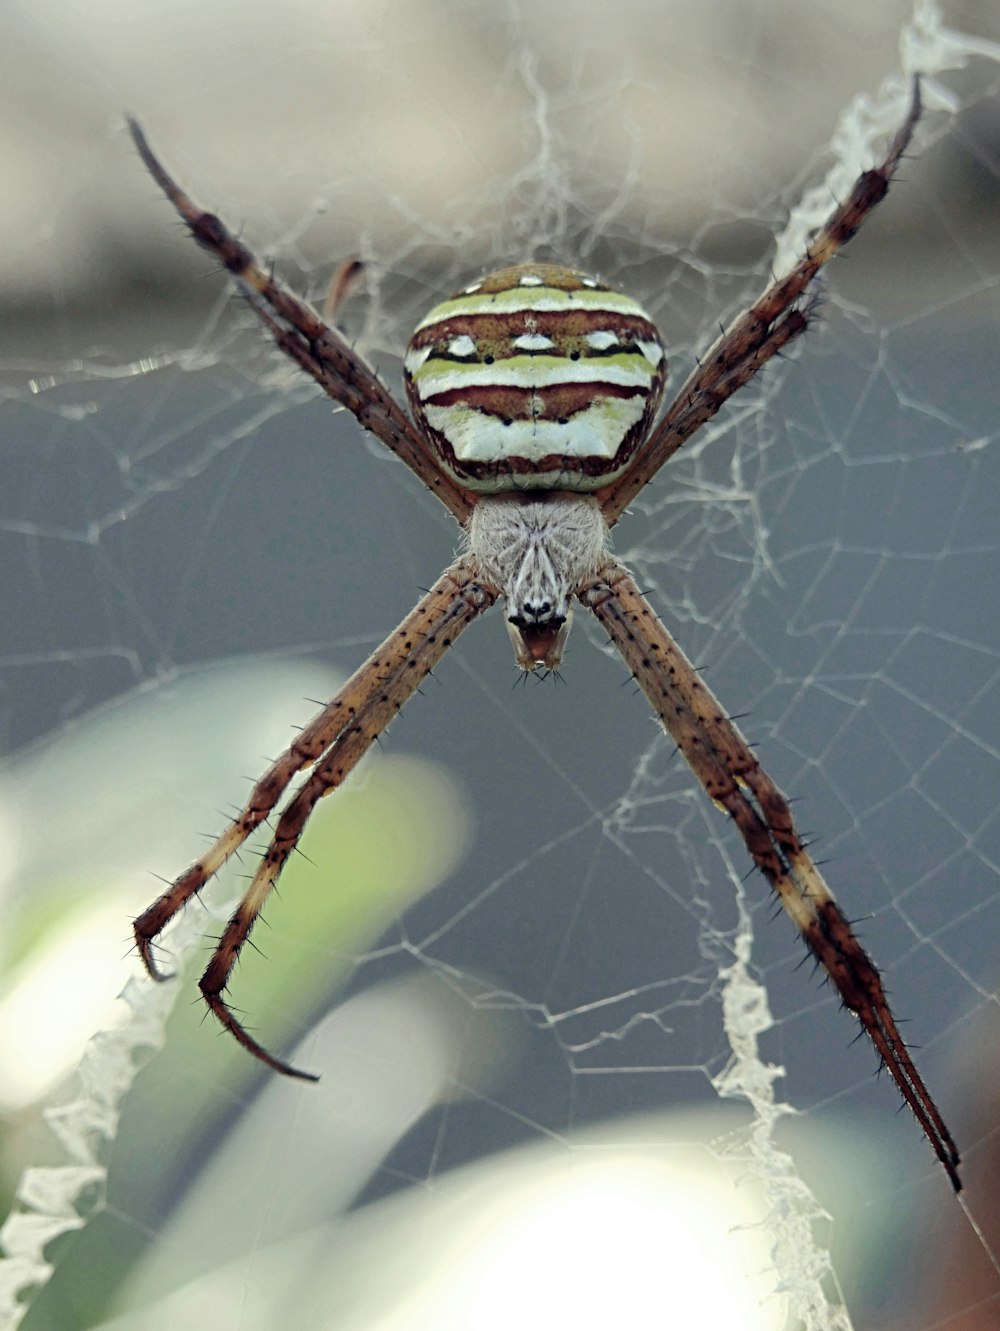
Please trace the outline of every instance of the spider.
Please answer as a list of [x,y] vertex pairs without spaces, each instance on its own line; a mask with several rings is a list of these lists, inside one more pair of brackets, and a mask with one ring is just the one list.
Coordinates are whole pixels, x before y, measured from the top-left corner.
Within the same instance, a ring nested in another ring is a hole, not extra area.
[[[876,967],[863,949],[795,829],[788,803],[740,732],[663,626],[629,572],[610,552],[609,531],[656,472],[726,401],[810,326],[815,308],[813,280],[883,198],[921,112],[917,79],[907,114],[881,162],[861,175],[788,273],[778,278],[719,335],[661,416],[657,414],[666,376],[666,351],[656,328],[639,303],[592,277],[556,264],[524,263],[482,277],[431,310],[413,333],[403,362],[409,417],[345,338],[271,275],[217,217],[200,209],[163,168],[135,121],[128,124],[141,158],[198,243],[220,260],[279,347],[429,487],[464,530],[464,549],[410,613],[257,781],[244,807],[209,849],[133,922],[137,950],[151,977],[164,980],[152,951],[165,926],[272,814],[298,772],[312,770],[281,810],[252,882],[221,933],[199,986],[209,1009],[244,1048],[278,1073],[317,1079],[268,1052],[237,1018],[225,997],[234,965],[318,799],[337,789],[468,624],[502,599],[517,665],[524,671],[555,671],[563,656],[574,600],[598,619],[708,796],[733,820],[751,857],[877,1051],[958,1192],[959,1153],[900,1036]],[[353,260],[334,279],[329,318],[358,264]]]

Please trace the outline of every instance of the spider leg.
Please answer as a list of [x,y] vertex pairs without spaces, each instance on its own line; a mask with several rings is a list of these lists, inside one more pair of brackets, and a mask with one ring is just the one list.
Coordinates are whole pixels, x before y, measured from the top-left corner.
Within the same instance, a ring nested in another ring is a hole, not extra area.
[[419,639],[402,626],[393,637],[405,636],[407,650],[389,675],[373,661],[359,671],[362,702],[280,815],[272,840],[264,853],[254,879],[226,925],[199,985],[209,1008],[222,1024],[248,1051],[277,1072],[309,1080],[318,1079],[271,1055],[239,1022],[223,996],[240,953],[289,856],[294,852],[317,800],[339,788],[376,739],[467,625],[494,602],[497,594],[479,582],[474,566],[461,560],[447,571],[420,605],[435,611]]
[[323,320],[328,323],[333,320],[339,308],[352,294],[364,276],[364,263],[355,256],[342,261],[334,272],[323,308]]
[[811,308],[807,297],[805,306],[797,305],[822,267],[842,249],[886,194],[899,161],[908,146],[921,111],[919,80],[915,78],[909,112],[880,163],[859,175],[847,199],[835,209],[791,271],[771,283],[753,305],[737,317],[715,342],[688,378],[623,475],[595,494],[610,527],[657,471],[737,391],[758,373],[771,358],[808,328]]
[[855,1013],[945,1169],[956,1192],[961,1189],[958,1150],[899,1033],[877,969],[860,944],[795,829],[787,801],[761,767],[753,751],[656,616],[626,568],[611,561],[577,589],[576,595],[603,625],[659,717],[711,799],[733,818],[752,858],[837,989],[845,1006]]
[[[412,422],[363,359],[339,334],[262,267],[250,250],[235,237],[218,217],[199,208],[171,177],[150,148],[138,123],[130,119],[128,124],[137,149],[148,170],[198,242],[231,273],[244,297],[269,330],[278,347],[303,368],[331,399],[348,409],[359,422],[403,461],[462,523],[469,517],[473,501],[459,485],[442,472]],[[343,266],[349,276],[351,265]]]
[[164,979],[153,958],[153,943],[169,922],[270,815],[297,773],[311,766],[335,744],[363,734],[363,748],[350,761],[352,767],[469,621],[494,602],[495,594],[476,582],[468,566],[461,559],[444,573],[413,610],[336,695],[297,736],[255,785],[244,807],[204,855],[182,873],[154,903],[134,921],[133,929],[138,951],[147,971],[155,979]]

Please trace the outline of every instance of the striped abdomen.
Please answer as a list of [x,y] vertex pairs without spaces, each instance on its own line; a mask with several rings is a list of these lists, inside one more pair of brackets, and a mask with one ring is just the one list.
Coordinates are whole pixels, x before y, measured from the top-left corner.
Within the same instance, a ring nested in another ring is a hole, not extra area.
[[528,264],[500,271],[478,281],[430,311],[411,338],[405,358],[405,387],[415,419],[448,473],[472,491],[489,492],[538,489],[596,490],[620,474],[651,426],[666,378],[666,357],[658,331],[641,307],[628,297],[583,274],[556,265]]

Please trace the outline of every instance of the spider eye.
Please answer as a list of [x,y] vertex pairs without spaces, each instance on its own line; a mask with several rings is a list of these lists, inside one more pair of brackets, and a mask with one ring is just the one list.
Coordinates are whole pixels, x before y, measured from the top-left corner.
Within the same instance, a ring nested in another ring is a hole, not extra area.
[[552,603],[546,600],[535,603],[525,603],[522,607],[524,613],[513,614],[508,616],[508,622],[520,630],[528,630],[543,625],[547,628],[559,629],[566,621],[566,615],[552,613]]

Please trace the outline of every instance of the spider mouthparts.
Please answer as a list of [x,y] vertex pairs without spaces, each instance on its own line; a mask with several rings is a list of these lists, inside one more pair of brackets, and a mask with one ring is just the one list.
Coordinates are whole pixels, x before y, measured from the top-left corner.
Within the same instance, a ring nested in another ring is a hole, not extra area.
[[524,671],[533,671],[541,667],[550,670],[556,669],[561,662],[570,626],[570,616],[564,618],[554,618],[542,623],[528,623],[523,619],[507,619],[508,629],[514,648],[517,663]]

